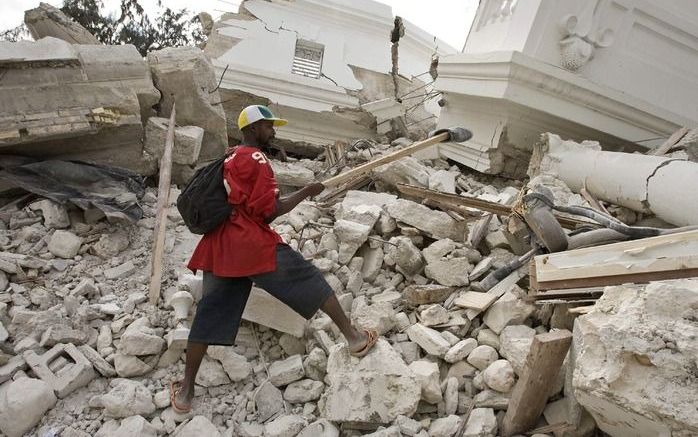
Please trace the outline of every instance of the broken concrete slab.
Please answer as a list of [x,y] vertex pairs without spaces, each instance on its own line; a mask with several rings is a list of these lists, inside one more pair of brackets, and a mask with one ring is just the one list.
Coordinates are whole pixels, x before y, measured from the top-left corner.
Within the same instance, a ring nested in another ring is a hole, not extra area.
[[125,379],[115,379],[110,382],[111,390],[107,393],[103,395],[94,397],[90,400],[90,406],[100,408],[104,408],[104,413],[107,417],[120,418],[124,418],[136,415],[149,416],[154,412],[156,408],[153,402],[151,393],[141,382]]
[[399,199],[385,207],[389,215],[398,221],[414,227],[424,232],[429,236],[436,239],[445,238],[449,238],[455,241],[464,241],[467,235],[467,224],[465,221],[459,222],[455,220],[445,212],[433,210],[423,205],[404,199]]
[[319,404],[323,417],[331,421],[342,422],[378,423],[386,424],[392,422],[399,415],[411,416],[416,411],[421,395],[421,386],[400,356],[385,340],[379,339],[373,349],[362,359],[351,357],[346,345],[342,344],[334,346],[328,359],[327,374],[329,385]]
[[446,286],[451,286],[460,287],[469,285],[469,273],[474,266],[469,262],[468,258],[460,257],[458,258],[444,259],[428,263],[425,268],[425,275],[429,278],[434,280],[440,284]]
[[450,344],[435,330],[427,327],[419,323],[416,323],[408,328],[406,331],[411,341],[416,343],[429,354],[441,357],[444,357],[450,348]]
[[[204,131],[201,127],[195,126],[175,126],[175,139],[174,146],[172,150],[172,162],[176,164],[187,165],[194,165],[198,160],[204,135]],[[169,119],[160,117],[150,117],[147,122],[145,128],[144,150],[156,159],[160,160],[165,148],[165,142]]]
[[431,361],[419,360],[409,364],[409,368],[418,379],[421,387],[421,395],[423,400],[429,403],[434,404],[441,402],[443,398],[440,383],[440,378],[439,367],[437,363]]
[[119,345],[119,350],[126,355],[140,356],[147,355],[154,355],[160,353],[165,344],[165,340],[161,337],[149,326],[148,318],[144,317],[135,321],[128,326],[122,335]]
[[45,381],[23,377],[0,387],[0,429],[7,437],[21,437],[35,426],[49,409],[53,408],[57,401],[52,388]]
[[203,161],[220,158],[228,144],[225,112],[219,103],[221,97],[216,89],[216,79],[211,61],[200,49],[193,47],[164,48],[148,53],[147,59],[151,70],[155,87],[164,95],[160,104],[162,109],[158,116],[169,118],[172,102],[177,100],[176,123],[181,126],[197,126],[204,129],[204,135],[199,156]]
[[535,310],[535,306],[525,302],[518,297],[525,293],[515,285],[513,289],[518,289],[519,293],[515,294],[513,291],[508,291],[495,302],[486,312],[483,318],[484,323],[495,333],[500,334],[505,327],[509,325],[518,325],[523,323],[526,319],[532,315]]
[[81,159],[145,172],[152,171],[152,165],[142,159],[142,120],[153,114],[152,106],[159,101],[160,95],[153,85],[147,65],[133,45],[108,46],[96,45],[73,45],[55,38],[47,37],[35,42],[0,43],[0,57],[7,68],[0,91],[0,98],[3,102],[0,116],[3,120],[0,137],[3,153],[43,158],[52,157]]
[[230,379],[235,382],[245,380],[252,372],[252,366],[245,357],[234,352],[231,347],[219,346],[209,346],[207,353],[210,357],[219,361]]
[[524,325],[512,325],[504,328],[499,338],[499,351],[500,355],[508,360],[511,364],[516,374],[521,376],[531,345],[536,334],[536,330]]
[[269,366],[269,376],[271,383],[278,387],[285,386],[304,377],[305,373],[303,366],[302,357],[299,355],[294,355],[284,360],[276,361]]
[[257,411],[258,420],[263,423],[275,415],[284,408],[284,401],[282,392],[270,382],[266,381],[256,390],[254,397],[254,401]]
[[33,9],[26,10],[24,16],[24,22],[35,41],[45,37],[53,37],[61,39],[71,44],[102,44],[97,38],[81,25],[66,15],[59,9],[47,3],[41,2],[39,6]]
[[[689,371],[698,351],[695,339],[698,335],[698,326],[686,316],[688,308],[698,306],[698,280],[693,279],[649,283],[645,288],[620,286],[608,287],[589,314],[579,317],[575,321],[573,346],[576,358],[573,381],[574,393],[579,403],[591,413],[602,431],[614,436],[645,436],[698,433],[698,418],[693,407],[698,380],[695,374]],[[649,391],[658,395],[652,396],[643,395]]]
[[253,287],[243,313],[243,319],[252,322],[260,324],[282,332],[290,334],[297,337],[303,337],[305,329],[306,321],[302,316],[298,314],[265,291],[257,287]]
[[430,174],[428,168],[419,162],[416,158],[410,157],[406,157],[375,168],[372,172],[372,176],[391,187],[395,187],[398,183],[422,187],[428,187]]

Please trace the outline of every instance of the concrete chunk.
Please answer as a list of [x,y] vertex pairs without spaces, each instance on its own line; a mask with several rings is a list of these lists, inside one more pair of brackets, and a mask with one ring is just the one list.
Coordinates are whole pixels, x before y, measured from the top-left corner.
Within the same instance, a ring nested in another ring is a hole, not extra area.
[[86,385],[96,377],[92,364],[73,344],[58,344],[42,355],[38,355],[32,350],[24,351],[23,356],[29,366],[34,373],[51,387],[59,398],[63,398],[77,389]]
[[71,259],[77,255],[83,240],[74,234],[68,231],[56,230],[52,236],[48,244],[48,250],[55,256],[60,258]]
[[416,343],[429,354],[441,357],[444,357],[446,353],[450,348],[450,344],[435,330],[427,327],[419,323],[416,323],[408,328],[406,331],[411,341]]
[[[198,159],[204,135],[204,131],[201,127],[195,126],[177,126],[175,129],[175,140],[174,147],[172,151],[172,162],[177,164],[186,165],[191,165],[196,163]],[[148,119],[145,129],[144,150],[156,158],[160,160],[164,151],[166,137],[169,121],[167,118],[157,117],[152,117]]]
[[410,201],[402,199],[398,199],[393,203],[389,204],[386,208],[389,215],[398,221],[414,227],[424,232],[431,237],[436,239],[441,238],[450,238],[455,241],[464,241],[467,233],[467,226],[466,222],[458,222],[442,211],[433,210],[423,205]]
[[22,437],[38,423],[46,412],[56,404],[57,400],[51,387],[44,381],[24,377],[0,387],[0,430],[8,437]]
[[295,355],[283,360],[273,362],[269,367],[269,374],[270,380],[275,386],[279,387],[287,385],[302,378],[305,374],[303,366],[302,357],[299,355]]

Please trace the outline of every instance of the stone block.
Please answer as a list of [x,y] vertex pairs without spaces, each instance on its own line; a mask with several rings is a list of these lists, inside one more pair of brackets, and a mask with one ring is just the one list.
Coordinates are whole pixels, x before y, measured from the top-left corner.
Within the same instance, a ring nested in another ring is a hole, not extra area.
[[497,434],[497,421],[493,409],[489,408],[474,408],[471,413],[466,424],[465,430],[463,434],[464,437],[495,437]]
[[264,429],[265,437],[294,437],[308,424],[302,417],[295,415],[286,415],[277,418],[265,425]]
[[444,357],[450,348],[450,344],[435,330],[427,327],[419,323],[416,323],[408,328],[406,331],[411,341],[416,343],[429,354],[441,357]]
[[444,360],[449,363],[455,363],[464,359],[478,346],[478,342],[474,338],[469,338],[460,341],[451,347],[445,355]]
[[302,403],[314,401],[320,398],[325,388],[325,384],[321,382],[310,379],[305,379],[290,383],[286,388],[283,395],[285,400],[291,403]]
[[475,348],[468,356],[467,361],[472,365],[480,370],[484,370],[492,363],[498,359],[498,354],[496,350],[490,346],[484,345],[480,345]]
[[305,373],[303,366],[302,357],[299,355],[295,355],[283,360],[273,362],[269,367],[269,376],[270,380],[275,386],[279,387],[287,385],[304,377]]
[[523,323],[535,310],[535,306],[522,301],[517,295],[510,291],[501,296],[486,312],[483,318],[484,323],[493,331],[499,335],[507,325],[518,325]]
[[299,187],[304,187],[315,181],[315,175],[312,171],[298,164],[290,162],[282,162],[273,160],[270,161],[277,183],[282,186]]
[[50,386],[59,398],[63,398],[75,390],[86,385],[96,377],[95,372],[90,361],[72,344],[58,344],[39,357],[33,350],[24,351],[23,356],[33,373]]
[[443,259],[431,262],[426,265],[424,273],[429,278],[434,280],[438,283],[445,286],[452,286],[459,287],[469,285],[469,273],[473,266],[466,257],[459,258]]
[[245,380],[252,372],[252,366],[245,357],[234,352],[231,347],[221,346],[209,346],[207,353],[210,357],[219,361],[229,378],[234,382]]
[[48,244],[48,250],[56,257],[67,259],[71,259],[77,255],[82,244],[82,239],[69,231],[56,230],[51,237]]
[[128,261],[115,267],[104,270],[104,276],[108,279],[112,280],[115,279],[119,279],[129,275],[133,273],[136,269],[136,268],[132,261]]
[[499,359],[493,362],[483,371],[483,379],[485,384],[492,389],[504,393],[508,393],[513,388],[515,381],[515,376],[514,371],[511,365],[508,361]]
[[436,404],[442,401],[442,394],[440,384],[440,376],[438,364],[434,362],[422,360],[411,362],[408,367],[418,379],[421,387],[421,396],[424,401],[432,404]]
[[[172,162],[177,164],[186,165],[191,165],[196,163],[198,159],[204,135],[204,131],[201,127],[195,126],[175,126],[175,140],[172,152]],[[165,143],[169,120],[167,118],[155,117],[150,117],[146,124],[145,131],[144,150],[159,160],[164,152]]]
[[179,103],[176,113],[176,123],[181,126],[198,126],[205,131],[199,156],[203,161],[221,157],[228,142],[226,120],[222,105],[218,104],[221,100],[219,92],[214,90],[217,84],[213,65],[200,49],[193,47],[177,47],[148,52],[147,60],[151,70],[155,86],[163,95],[160,105],[163,109],[159,115],[163,117],[169,117],[174,97]]
[[97,408],[104,408],[104,416],[115,418],[124,418],[136,415],[149,416],[154,412],[156,408],[152,398],[151,392],[140,382],[132,380],[122,379],[115,379],[110,382],[111,390],[105,394],[93,397],[89,402],[90,406]]
[[523,371],[526,360],[534,338],[536,334],[535,330],[525,325],[512,325],[504,328],[499,338],[500,345],[499,350],[500,354],[510,362],[516,374],[521,376]]
[[303,317],[265,291],[257,287],[253,287],[243,313],[243,319],[252,322],[266,326],[279,331],[293,335],[297,337],[303,337],[305,331],[306,321]]
[[384,339],[379,339],[373,349],[362,359],[351,357],[345,344],[339,344],[334,347],[328,359],[327,372],[328,387],[319,403],[322,416],[332,422],[390,423],[399,415],[411,416],[416,411],[421,395],[421,387],[416,377],[409,369],[396,351]]
[[599,428],[609,435],[646,437],[661,435],[698,435],[698,416],[695,409],[696,389],[698,381],[695,370],[695,360],[698,355],[698,326],[692,313],[698,306],[698,279],[653,282],[644,287],[632,286],[607,287],[591,312],[576,319],[574,327],[573,348],[575,358],[573,378],[574,398],[593,415]]
[[262,384],[257,390],[254,396],[254,400],[257,410],[257,418],[259,422],[264,422],[275,415],[284,408],[284,404],[283,395],[281,391],[268,381]]
[[41,380],[23,377],[0,387],[0,431],[8,437],[22,437],[32,429],[39,422],[46,412],[56,404],[57,400],[52,388],[45,382]]
[[455,241],[464,241],[467,233],[467,226],[466,222],[458,222],[444,212],[433,210],[423,205],[403,199],[399,199],[386,206],[389,215],[398,221],[414,227],[425,233],[429,236],[436,239],[445,238],[449,238]]
[[150,328],[148,319],[144,317],[135,321],[128,326],[121,337],[119,345],[119,351],[124,354],[133,356],[154,355],[160,353],[165,344],[165,340],[156,334],[154,330]]
[[146,419],[139,415],[135,415],[124,419],[117,430],[110,437],[158,437],[157,429],[146,420]]
[[93,366],[102,376],[110,378],[116,376],[116,372],[113,366],[106,361],[98,352],[88,345],[82,345],[78,346],[78,350],[90,361]]
[[209,437],[221,437],[220,433],[214,424],[210,420],[203,416],[199,415],[194,417],[183,426],[177,429],[173,435],[173,437],[200,437],[204,436]]

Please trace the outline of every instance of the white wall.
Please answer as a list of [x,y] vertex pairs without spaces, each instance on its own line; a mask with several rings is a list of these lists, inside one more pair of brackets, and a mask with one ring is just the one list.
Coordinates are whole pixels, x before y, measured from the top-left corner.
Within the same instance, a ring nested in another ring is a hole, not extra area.
[[[244,5],[259,20],[231,19],[224,21],[217,32],[240,41],[213,61],[220,73],[225,66],[230,65],[223,87],[239,89],[269,98],[276,103],[314,111],[331,110],[333,106],[358,106],[358,101],[346,94],[346,90],[359,90],[363,86],[354,76],[349,64],[386,74],[391,70],[389,37],[394,18],[389,6],[370,0],[298,0],[291,2],[280,0],[267,1],[251,0]],[[457,52],[442,41],[434,41],[433,37],[410,23],[406,23],[406,35],[400,42],[399,74],[411,77],[428,71],[433,51],[437,45],[441,54]],[[296,42],[298,38],[324,45],[322,73],[329,78],[314,79],[292,74],[291,70]],[[265,84],[247,76],[249,72],[266,79]]]

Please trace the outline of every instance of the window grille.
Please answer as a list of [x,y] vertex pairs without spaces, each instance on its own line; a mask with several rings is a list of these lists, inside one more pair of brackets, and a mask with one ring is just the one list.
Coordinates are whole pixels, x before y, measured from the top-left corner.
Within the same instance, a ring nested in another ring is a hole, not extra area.
[[324,47],[320,45],[298,40],[296,44],[295,52],[292,69],[292,73],[313,78],[320,78],[324,51]]

